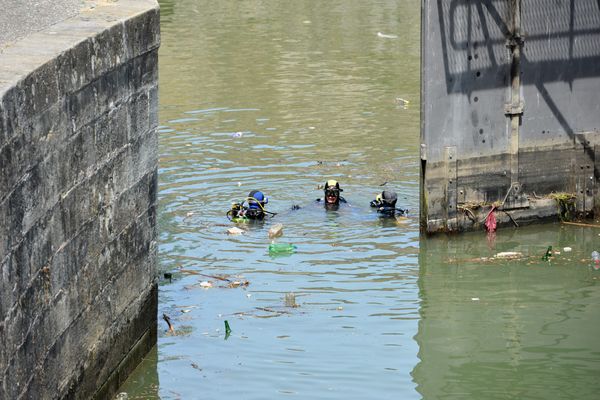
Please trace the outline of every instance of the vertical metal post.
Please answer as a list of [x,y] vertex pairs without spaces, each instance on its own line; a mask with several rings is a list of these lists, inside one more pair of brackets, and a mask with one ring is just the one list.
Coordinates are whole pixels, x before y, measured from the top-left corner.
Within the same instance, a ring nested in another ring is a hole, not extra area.
[[[509,141],[510,167],[510,172],[511,186],[510,184],[511,197],[506,199],[507,203],[516,203],[522,200],[521,189],[519,183],[519,131],[523,109],[523,104],[521,96],[521,55],[523,43],[523,38],[521,32],[521,0],[510,0],[511,28],[507,42],[507,46],[511,55],[511,67],[510,72],[511,82],[509,103],[505,106],[505,113],[510,120]],[[510,204],[505,204],[506,208],[510,208]]]
[[447,229],[450,231],[454,231],[458,229],[457,218],[457,179],[458,175],[457,166],[457,149],[455,146],[445,147],[445,176],[446,180],[445,185],[445,190],[446,200],[445,198],[446,213],[445,220]]

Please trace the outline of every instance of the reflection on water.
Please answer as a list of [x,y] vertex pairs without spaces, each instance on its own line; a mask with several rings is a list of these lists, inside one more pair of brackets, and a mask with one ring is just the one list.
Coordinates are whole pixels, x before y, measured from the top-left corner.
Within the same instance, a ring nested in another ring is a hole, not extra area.
[[[162,44],[160,52],[160,273],[172,272],[173,280],[161,279],[158,348],[121,389],[132,397],[172,399],[217,398],[261,399],[288,396],[325,399],[414,398],[494,398],[507,393],[527,397],[514,379],[563,392],[591,376],[598,351],[593,333],[598,321],[593,307],[595,276],[581,260],[596,235],[566,237],[559,227],[538,227],[512,237],[510,231],[499,233],[494,250],[482,235],[422,240],[418,233],[419,37],[420,3],[416,0],[366,2],[354,0],[271,2],[257,0],[183,1],[162,1]],[[234,225],[225,216],[233,201],[242,201],[253,188],[269,195],[268,209],[278,216],[257,224],[237,224],[243,235],[227,235],[226,230]],[[533,255],[564,240],[574,247],[572,260],[542,264],[535,259],[500,263],[469,260],[513,247]],[[399,192],[398,206],[410,209],[408,220],[380,219],[368,203],[384,189]],[[320,185],[330,178],[339,180],[348,203],[329,213],[314,200],[324,195]],[[295,254],[269,257],[268,229],[282,222],[284,235],[275,242],[297,245]],[[168,333],[162,313],[171,317],[176,334]],[[595,382],[574,391],[584,397]],[[579,377],[560,386],[560,378]],[[225,320],[232,333],[225,341]]]
[[[600,307],[600,272],[591,268],[589,255],[598,245],[598,232],[587,228],[562,227],[551,225],[500,232],[492,246],[478,234],[457,238],[440,237],[421,241],[419,284],[421,299],[419,329],[415,338],[419,346],[419,362],[412,374],[418,385],[417,389],[425,399],[515,399],[519,398],[536,399],[597,399],[600,384],[597,378],[600,365]],[[520,260],[490,259],[491,255],[508,251],[523,253]],[[541,259],[550,244],[558,253],[548,262]],[[563,247],[571,247],[573,251],[565,252]]]

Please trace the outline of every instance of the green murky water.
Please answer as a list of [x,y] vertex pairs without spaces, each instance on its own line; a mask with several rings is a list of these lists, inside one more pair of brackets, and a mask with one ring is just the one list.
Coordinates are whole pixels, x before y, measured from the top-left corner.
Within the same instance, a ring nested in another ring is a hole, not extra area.
[[[162,46],[160,52],[160,292],[158,345],[121,389],[131,398],[192,399],[267,399],[274,398],[363,399],[499,399],[598,398],[600,387],[600,274],[588,263],[590,251],[600,247],[598,231],[556,224],[502,231],[489,241],[483,233],[421,239],[418,230],[419,46],[420,1],[405,1],[203,1],[162,1]],[[228,236],[225,230],[234,225],[224,216],[232,201],[240,201],[253,189],[263,190],[270,198],[268,209],[279,214],[262,224],[242,226],[244,235]],[[367,205],[383,188],[399,192],[399,206],[411,209],[408,220],[381,220]],[[340,180],[349,205],[328,213],[313,200],[323,195],[317,187],[328,179]],[[296,254],[273,258],[268,255],[268,229],[276,223],[284,224],[284,235],[276,242],[296,244]],[[489,259],[502,250],[522,253],[520,260]],[[548,244],[562,250],[549,263],[540,260]],[[170,316],[177,334],[168,333],[163,313]],[[226,340],[224,321],[228,321],[233,332]],[[165,271],[173,274],[172,282],[161,277]],[[407,107],[396,98],[409,99]]]

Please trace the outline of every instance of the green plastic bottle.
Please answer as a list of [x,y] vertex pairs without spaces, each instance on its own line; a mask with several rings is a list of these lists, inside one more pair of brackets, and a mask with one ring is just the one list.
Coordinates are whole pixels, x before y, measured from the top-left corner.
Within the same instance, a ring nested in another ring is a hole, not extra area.
[[295,245],[287,243],[271,243],[269,246],[269,255],[276,255],[291,254],[295,252],[297,247]]
[[548,246],[546,252],[542,258],[543,261],[547,261],[551,258],[553,257],[552,250],[552,246]]

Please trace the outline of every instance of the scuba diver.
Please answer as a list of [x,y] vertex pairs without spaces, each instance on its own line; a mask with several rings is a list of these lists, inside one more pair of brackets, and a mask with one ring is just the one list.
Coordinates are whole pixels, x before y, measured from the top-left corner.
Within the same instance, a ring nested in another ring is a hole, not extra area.
[[337,209],[340,203],[346,203],[346,201],[339,193],[343,191],[339,184],[336,180],[328,180],[324,186],[324,199],[318,199],[315,201],[319,202],[323,200],[324,204],[327,209]]
[[377,209],[377,212],[383,216],[394,216],[397,214],[402,216],[407,214],[408,210],[399,208],[396,208],[397,196],[396,192],[390,191],[384,191],[379,195],[377,195],[376,199],[370,202],[370,206]]
[[233,203],[230,210],[226,214],[229,220],[237,222],[248,220],[263,220],[267,215],[272,216],[276,215],[276,213],[270,212],[265,209],[265,206],[268,202],[268,198],[260,191],[254,190],[249,193],[247,198],[244,201]]

